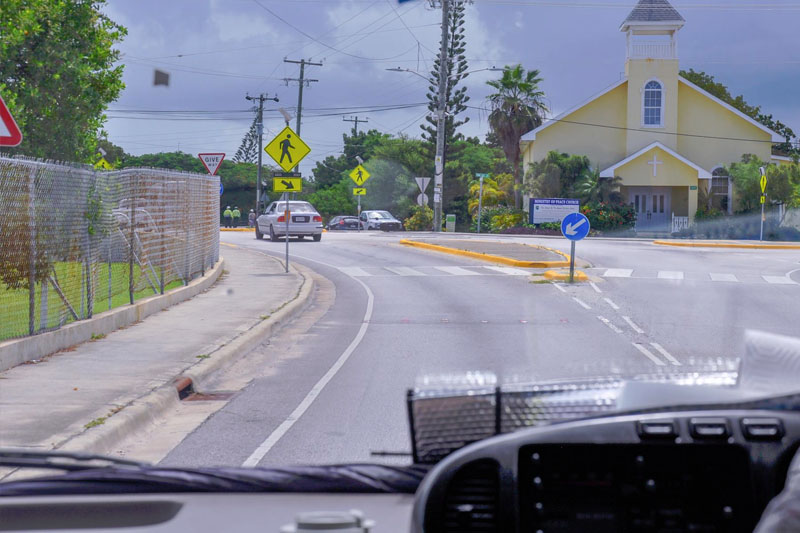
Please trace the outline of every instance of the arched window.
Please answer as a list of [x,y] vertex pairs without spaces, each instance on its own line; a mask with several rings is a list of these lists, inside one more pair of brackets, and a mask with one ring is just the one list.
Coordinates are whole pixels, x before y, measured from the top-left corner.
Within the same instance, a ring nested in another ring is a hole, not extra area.
[[663,91],[661,83],[653,80],[646,83],[644,90],[643,100],[643,123],[645,126],[658,127],[663,125]]
[[731,189],[730,178],[727,170],[722,167],[717,167],[712,172],[712,178],[709,190],[709,207],[715,208],[727,213],[731,213],[730,195]]

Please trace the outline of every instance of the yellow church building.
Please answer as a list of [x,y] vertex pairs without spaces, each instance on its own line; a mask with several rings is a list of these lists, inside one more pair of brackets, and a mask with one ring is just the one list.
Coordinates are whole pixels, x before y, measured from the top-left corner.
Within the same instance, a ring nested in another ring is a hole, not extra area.
[[637,211],[636,230],[650,232],[676,232],[692,224],[698,205],[698,192],[703,189],[716,205],[732,214],[736,200],[731,180],[727,177],[725,168],[745,154],[753,154],[764,160],[780,164],[790,159],[772,155],[772,143],[785,141],[778,134],[680,76],[677,35],[686,21],[667,0],[640,0],[619,28],[626,35],[627,53],[624,77],[616,83],[523,136],[521,141],[524,167],[541,160],[551,151],[587,156],[594,166],[600,166],[602,178],[620,177],[622,181],[621,194]]

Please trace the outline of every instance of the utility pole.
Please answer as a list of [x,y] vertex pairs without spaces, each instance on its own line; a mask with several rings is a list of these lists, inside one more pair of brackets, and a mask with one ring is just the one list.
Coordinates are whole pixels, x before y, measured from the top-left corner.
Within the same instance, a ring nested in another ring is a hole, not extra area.
[[[447,60],[449,27],[449,4],[451,0],[440,0],[442,12],[441,33],[441,43],[439,61],[439,75],[436,147],[434,184],[434,213],[433,228],[434,232],[441,232],[442,220],[443,188],[444,154],[446,127],[446,97],[448,77],[448,64]],[[431,0],[431,4],[435,7],[436,0]]]
[[347,118],[343,117],[343,121],[347,122],[351,122],[354,123],[354,130],[356,137],[358,134],[358,126],[359,122],[366,123],[368,122],[368,118],[363,119],[359,119],[359,118],[360,117],[356,116],[355,117]]
[[300,78],[285,78],[284,80],[288,86],[290,82],[297,82],[299,87],[296,123],[296,132],[299,136],[301,132],[301,120],[303,96],[303,86],[309,86],[313,82],[318,82],[318,79],[305,79],[305,66],[322,66],[322,63],[311,62],[310,60],[301,59],[300,61],[294,60],[284,59],[284,63],[292,63],[300,65]]
[[262,163],[263,141],[263,105],[264,101],[270,100],[278,102],[278,96],[271,98],[264,94],[262,94],[256,97],[252,97],[246,94],[246,100],[251,101],[258,100],[257,132],[259,140],[258,156],[257,177],[256,216],[260,216],[260,211],[262,179]]

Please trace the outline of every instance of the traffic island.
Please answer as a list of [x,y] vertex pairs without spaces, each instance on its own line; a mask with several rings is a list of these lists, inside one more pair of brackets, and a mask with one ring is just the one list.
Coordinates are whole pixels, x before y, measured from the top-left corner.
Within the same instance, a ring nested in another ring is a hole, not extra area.
[[402,239],[400,244],[489,262],[524,268],[556,268],[569,266],[569,257],[560,251],[536,245],[517,243],[464,239]]
[[[543,273],[542,276],[545,280],[568,282],[570,281],[570,276],[569,271],[553,270],[548,270]],[[581,271],[577,270],[574,273],[573,282],[587,282],[591,281],[587,274]]]

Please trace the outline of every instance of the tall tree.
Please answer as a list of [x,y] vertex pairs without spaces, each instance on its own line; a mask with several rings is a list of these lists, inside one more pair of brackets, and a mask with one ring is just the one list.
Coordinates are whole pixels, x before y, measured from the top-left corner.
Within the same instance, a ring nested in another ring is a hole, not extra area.
[[[466,47],[466,41],[464,25],[465,2],[459,1],[455,2],[451,1],[449,16],[449,24],[447,58],[447,71],[449,75],[445,95],[446,108],[445,131],[445,155],[454,142],[464,137],[456,132],[458,128],[469,121],[469,117],[457,119],[458,115],[464,111],[469,98],[466,93],[467,87],[458,87],[459,82],[467,77],[468,62],[465,55]],[[427,94],[429,114],[426,118],[426,122],[420,126],[423,131],[422,137],[426,144],[426,150],[432,160],[436,150],[437,124],[437,115],[439,95],[439,70],[440,60],[437,56],[431,71],[431,81]]]
[[238,163],[256,163],[258,155],[258,147],[259,141],[257,124],[258,120],[258,116],[256,115],[249,130],[244,136],[241,144],[233,158],[234,161]]
[[496,91],[487,97],[490,106],[489,123],[493,133],[499,141],[512,169],[515,186],[515,206],[519,209],[522,203],[521,188],[522,175],[521,168],[521,153],[520,142],[522,135],[539,126],[547,109],[544,103],[544,93],[539,86],[542,80],[539,76],[540,72],[536,70],[527,71],[518,63],[517,65],[504,67],[501,78],[486,83]]
[[761,112],[761,106],[753,106],[746,102],[742,94],[734,97],[725,85],[716,81],[714,77],[702,71],[695,71],[691,69],[679,71],[681,76],[765,126],[784,137],[785,142],[773,144],[773,148],[778,151],[790,155],[800,155],[800,151],[792,142],[796,137],[793,131],[779,120],[773,118],[773,114],[767,115]]
[[126,35],[126,30],[101,12],[106,0],[67,1],[61,0],[2,0],[0,7],[0,91],[23,133],[22,144],[8,152],[69,161],[88,162],[93,157],[105,118],[104,114],[107,104],[115,100],[124,86],[122,80],[122,65],[115,66],[120,52],[112,47]]

